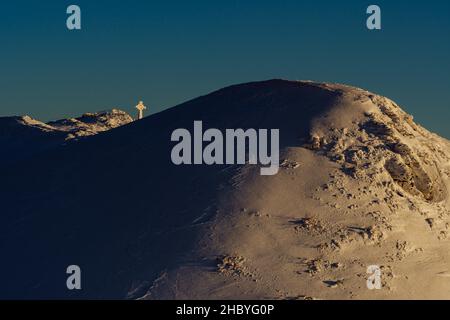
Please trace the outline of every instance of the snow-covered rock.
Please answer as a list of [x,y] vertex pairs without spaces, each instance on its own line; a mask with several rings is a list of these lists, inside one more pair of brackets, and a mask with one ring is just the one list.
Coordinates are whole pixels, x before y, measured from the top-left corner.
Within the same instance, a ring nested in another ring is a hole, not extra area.
[[112,110],[85,114],[78,118],[64,119],[45,123],[27,116],[0,117],[0,149],[3,155],[0,159],[0,164],[4,164],[19,160],[70,142],[78,140],[83,137],[87,137],[125,125],[133,121],[130,115],[123,111],[115,109]]
[[93,135],[119,127],[129,123],[133,121],[132,117],[126,112],[116,109],[111,109],[113,110],[94,113],[87,113],[78,118],[72,118],[49,122],[46,124],[57,130],[69,133],[68,134],[67,139],[71,139]]

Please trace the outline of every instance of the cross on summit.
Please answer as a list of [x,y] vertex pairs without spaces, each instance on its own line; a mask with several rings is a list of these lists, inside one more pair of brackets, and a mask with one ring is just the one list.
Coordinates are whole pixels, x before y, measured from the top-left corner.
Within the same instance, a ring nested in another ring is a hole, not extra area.
[[143,118],[143,114],[144,110],[145,110],[148,108],[144,105],[143,101],[140,101],[138,105],[137,104],[136,108],[138,111],[138,116],[137,120],[139,120]]

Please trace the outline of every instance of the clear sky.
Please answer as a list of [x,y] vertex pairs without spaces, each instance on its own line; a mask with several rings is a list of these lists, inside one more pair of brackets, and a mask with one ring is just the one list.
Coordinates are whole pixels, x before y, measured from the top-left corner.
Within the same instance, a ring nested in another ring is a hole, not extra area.
[[[299,79],[345,83],[361,87],[392,98],[414,115],[417,121],[432,130],[450,138],[450,1],[444,0],[417,1],[409,0],[381,1],[339,0],[213,0],[119,0],[58,0],[36,1],[15,0],[0,2],[0,115],[27,114],[42,120],[48,120],[78,115],[84,112],[95,111],[117,107],[131,113],[138,100],[144,100],[151,112],[157,112],[187,100],[231,84],[274,78]],[[371,4],[378,4],[382,10],[382,31],[370,31],[365,28],[366,8]],[[66,7],[71,4],[80,5],[82,12],[82,31],[69,31],[66,27]]]

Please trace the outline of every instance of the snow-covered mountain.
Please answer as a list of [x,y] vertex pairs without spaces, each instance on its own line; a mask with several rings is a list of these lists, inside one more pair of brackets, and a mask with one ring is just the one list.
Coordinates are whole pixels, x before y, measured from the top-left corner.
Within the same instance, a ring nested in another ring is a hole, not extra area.
[[87,113],[78,118],[65,119],[46,123],[36,120],[28,116],[0,117],[0,147],[3,156],[0,160],[0,165],[13,161],[53,148],[71,141],[75,141],[82,137],[91,136],[129,123],[133,121],[130,115],[123,111],[115,109],[94,113]]
[[[0,298],[242,299],[247,298],[310,299],[450,298],[450,251],[450,202],[448,194],[450,179],[450,142],[422,128],[393,101],[361,89],[342,85],[295,81],[271,80],[227,87],[115,130],[32,156],[1,171],[0,198],[0,245],[2,256],[0,267]],[[280,130],[281,169],[276,176],[261,176],[257,165],[177,166],[171,162],[171,133],[178,128],[192,128],[194,120],[202,120],[205,128],[276,128]],[[69,291],[66,287],[66,267],[73,264],[81,266],[83,291]],[[366,285],[368,266],[377,266],[381,269],[382,290],[369,290]]]

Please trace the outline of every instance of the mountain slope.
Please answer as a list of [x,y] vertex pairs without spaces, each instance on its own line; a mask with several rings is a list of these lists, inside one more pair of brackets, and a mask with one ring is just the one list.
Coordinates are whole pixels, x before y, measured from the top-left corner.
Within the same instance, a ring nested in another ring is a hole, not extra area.
[[0,117],[0,148],[4,156],[0,160],[0,164],[5,164],[23,158],[27,158],[34,154],[46,151],[60,145],[63,145],[80,138],[95,135],[101,132],[107,131],[132,122],[133,120],[128,114],[121,110],[114,109],[95,113],[87,113],[78,118],[64,119],[46,123],[33,119],[28,116],[4,117]]
[[[32,158],[2,172],[3,182],[0,187],[0,198],[3,208],[0,218],[0,245],[7,262],[1,265],[1,297],[52,298],[144,298],[148,299],[255,298],[297,299],[308,298],[448,298],[449,278],[448,228],[450,224],[448,188],[450,171],[450,143],[420,127],[392,101],[363,90],[341,85],[272,80],[229,87],[196,99],[129,125]],[[202,120],[205,128],[280,128],[281,170],[276,176],[260,176],[258,167],[249,165],[191,166],[174,166],[171,161],[171,133],[178,128],[192,129],[194,120]],[[80,265],[83,277],[83,291],[73,292],[66,290],[66,267],[72,264]],[[366,288],[366,270],[369,265],[380,265],[384,285],[382,290],[371,291]]]

